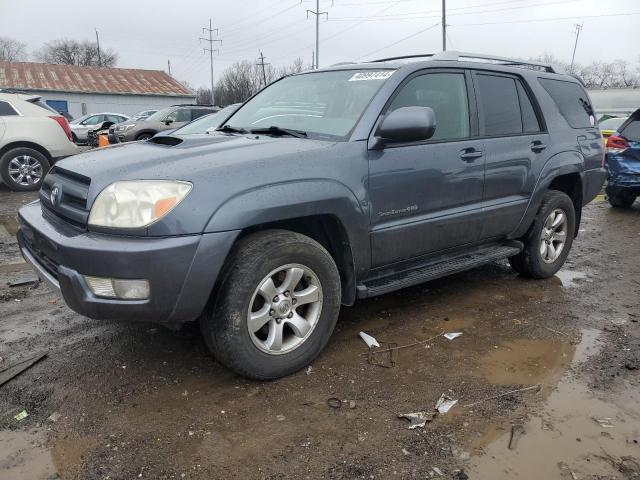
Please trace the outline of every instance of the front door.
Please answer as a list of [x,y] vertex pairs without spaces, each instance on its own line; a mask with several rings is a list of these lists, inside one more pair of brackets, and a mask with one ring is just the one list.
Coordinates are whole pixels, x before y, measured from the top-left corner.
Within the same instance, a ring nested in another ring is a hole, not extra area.
[[385,114],[398,108],[410,106],[430,107],[435,111],[436,123],[435,135],[427,141],[410,144],[386,145],[384,150],[369,151],[369,189],[371,205],[371,231],[372,265],[378,267],[475,242],[480,237],[484,166],[484,144],[474,137],[475,125],[473,121],[475,108],[469,94],[471,77],[460,70],[431,71],[412,76],[401,85],[386,109]]

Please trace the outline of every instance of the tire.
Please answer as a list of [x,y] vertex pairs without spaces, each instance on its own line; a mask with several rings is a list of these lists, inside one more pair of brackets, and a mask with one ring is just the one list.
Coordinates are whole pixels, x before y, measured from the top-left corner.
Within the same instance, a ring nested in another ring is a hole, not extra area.
[[73,143],[78,144],[79,142],[77,137],[75,133],[72,133],[72,139]]
[[[335,263],[330,255],[319,243],[301,234],[283,230],[267,230],[252,234],[240,240],[234,248],[222,273],[221,282],[216,298],[201,318],[201,328],[206,344],[219,362],[240,375],[251,379],[268,380],[285,376],[306,367],[322,351],[334,329],[339,313],[341,301],[340,277]],[[283,332],[281,345],[278,349],[277,332]],[[250,323],[250,311],[256,319]]]
[[155,135],[152,133],[143,133],[139,135],[136,138],[137,141],[147,140],[153,137]]
[[610,205],[615,208],[631,208],[636,199],[636,195],[632,192],[623,189],[613,188],[607,188],[606,192]]
[[[562,267],[569,253],[573,241],[575,229],[575,208],[569,196],[562,192],[550,190],[544,196],[533,224],[523,239],[524,248],[518,255],[508,258],[512,268],[520,274],[526,277],[538,279],[550,278]],[[549,228],[553,220],[561,222],[557,227]],[[562,222],[557,215],[561,213],[565,216]],[[560,250],[560,240],[563,242]]]
[[49,162],[45,155],[34,149],[26,147],[19,147],[10,150],[3,154],[0,160],[0,175],[3,181],[8,188],[14,191],[34,191],[40,188],[43,179],[50,167]]

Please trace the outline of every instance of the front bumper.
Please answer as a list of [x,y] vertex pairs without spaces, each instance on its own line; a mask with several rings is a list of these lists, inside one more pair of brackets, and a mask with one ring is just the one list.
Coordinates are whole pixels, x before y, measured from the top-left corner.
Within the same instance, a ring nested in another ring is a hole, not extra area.
[[[65,223],[43,218],[40,205],[37,201],[24,207],[19,212],[20,229],[17,236],[21,251],[25,259],[45,282],[61,295],[72,310],[91,318],[153,321],[170,325],[197,319],[207,304],[218,274],[237,235],[237,231],[160,238],[120,236],[79,231]],[[146,300],[119,300],[96,297],[89,289],[83,275],[127,279],[147,279],[151,286],[151,297]]]

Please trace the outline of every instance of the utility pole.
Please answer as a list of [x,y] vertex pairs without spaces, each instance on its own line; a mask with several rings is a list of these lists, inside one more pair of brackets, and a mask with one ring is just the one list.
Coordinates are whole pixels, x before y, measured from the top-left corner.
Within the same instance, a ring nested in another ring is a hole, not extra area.
[[575,56],[577,48],[579,36],[584,24],[575,24],[575,31],[576,37],[573,51],[571,64],[570,69],[570,73],[573,73],[574,69]]
[[442,50],[446,52],[446,0],[442,0]]
[[269,65],[269,63],[264,63],[265,58],[261,50],[260,53],[260,63],[255,64],[261,67],[263,76],[264,84],[265,88],[267,85],[267,80],[265,68],[265,65]]
[[312,69],[315,68],[315,52],[316,51],[312,50],[312,58],[311,67]]
[[168,66],[168,72],[169,76],[172,76],[171,71],[171,67],[170,60],[169,58],[167,62]]
[[98,64],[99,68],[100,67],[102,66],[101,57],[100,47],[99,40],[99,35],[97,29],[95,29],[97,46]]
[[198,39],[208,42],[210,48],[203,48],[204,52],[209,52],[210,56],[210,65],[211,87],[211,101],[212,105],[215,105],[214,92],[214,85],[213,62],[213,55],[214,51],[219,54],[219,50],[213,48],[214,42],[218,42],[222,43],[222,39],[213,39],[213,34],[214,30],[218,35],[218,29],[212,29],[212,21],[210,17],[209,23],[209,27],[203,27],[202,29],[203,33],[208,31],[208,38],[201,37]]
[[315,15],[316,25],[316,38],[315,59],[315,68],[318,69],[319,67],[319,19],[321,15],[325,15],[328,20],[328,12],[320,12],[320,0],[316,0],[316,11],[310,10],[306,11],[307,15],[307,19],[309,18],[309,14]]

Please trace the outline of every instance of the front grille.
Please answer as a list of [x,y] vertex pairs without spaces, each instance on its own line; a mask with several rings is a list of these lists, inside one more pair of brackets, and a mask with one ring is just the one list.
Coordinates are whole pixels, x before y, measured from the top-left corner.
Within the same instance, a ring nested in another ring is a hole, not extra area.
[[[85,228],[87,224],[89,213],[87,206],[87,198],[91,179],[77,173],[54,166],[47,175],[44,180],[40,193],[40,198],[44,215],[53,215],[67,221],[76,227]],[[51,195],[57,186],[57,195]]]

